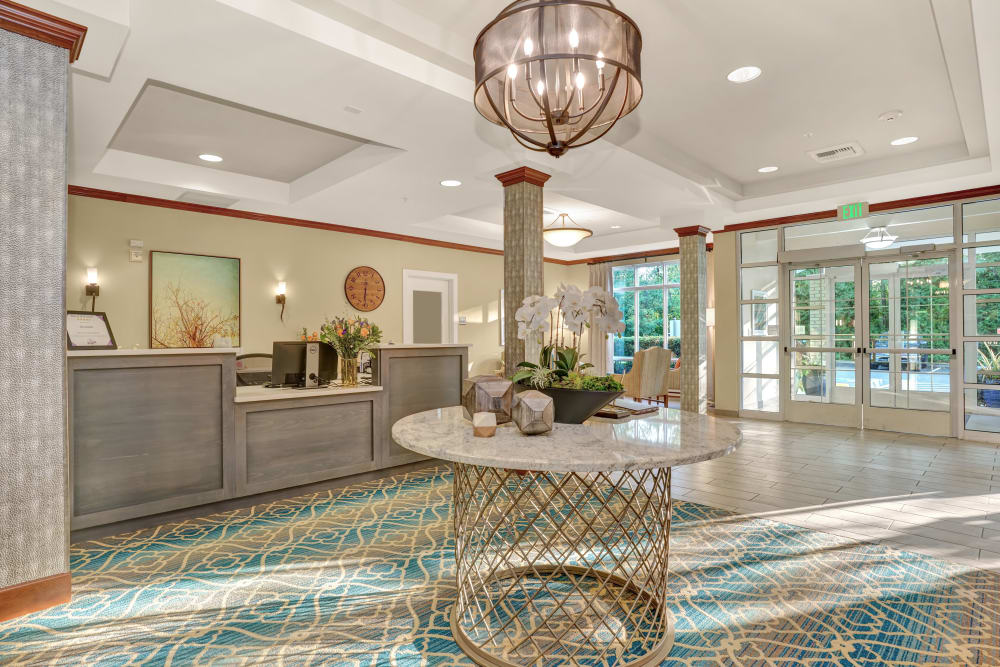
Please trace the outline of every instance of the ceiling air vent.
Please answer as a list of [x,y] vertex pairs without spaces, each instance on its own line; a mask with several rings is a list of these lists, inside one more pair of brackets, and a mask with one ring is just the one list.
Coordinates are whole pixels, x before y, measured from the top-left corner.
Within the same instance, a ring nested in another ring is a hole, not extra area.
[[226,208],[230,207],[239,201],[239,199],[208,193],[188,190],[176,199],[177,201],[201,205]]
[[851,142],[844,144],[811,151],[807,152],[812,158],[821,163],[828,163],[856,157],[863,155],[864,151],[858,142]]

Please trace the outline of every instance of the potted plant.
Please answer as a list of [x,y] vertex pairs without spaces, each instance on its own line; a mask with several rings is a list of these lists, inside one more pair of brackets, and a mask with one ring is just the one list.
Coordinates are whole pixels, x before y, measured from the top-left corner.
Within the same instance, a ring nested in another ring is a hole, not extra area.
[[[977,382],[981,384],[1000,385],[1000,353],[995,343],[978,343],[977,350]],[[979,390],[977,404],[982,407],[1000,408],[1000,390]]]
[[[375,347],[381,340],[382,332],[378,326],[358,315],[353,317],[340,316],[326,321],[320,328],[318,339],[330,345],[337,351],[341,366],[341,385],[346,386],[356,386],[358,382],[357,372],[358,366],[358,358],[361,352],[367,351],[373,354]],[[306,337],[306,329],[301,332]]]
[[523,361],[518,364],[519,370],[511,377],[517,391],[536,389],[552,397],[555,409],[555,421],[561,423],[581,423],[623,393],[623,386],[611,376],[595,376],[583,374],[594,365],[582,362],[580,347],[584,328],[590,327],[591,317],[609,334],[621,334],[625,327],[617,302],[611,293],[599,287],[592,287],[584,291],[574,286],[560,285],[553,298],[535,295],[525,298],[515,315],[518,327],[518,337],[523,340],[536,339],[542,346],[538,363]]

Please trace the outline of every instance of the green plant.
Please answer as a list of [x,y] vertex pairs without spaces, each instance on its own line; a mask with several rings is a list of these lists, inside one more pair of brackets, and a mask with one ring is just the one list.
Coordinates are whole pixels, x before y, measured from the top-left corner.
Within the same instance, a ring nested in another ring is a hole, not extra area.
[[552,386],[556,379],[561,377],[555,370],[527,362],[522,362],[517,366],[522,369],[511,378],[513,382],[518,383],[525,384],[536,389],[543,389]]
[[[346,358],[356,358],[360,352],[372,350],[381,340],[382,333],[379,327],[359,315],[354,317],[337,317],[324,323],[320,328],[319,339],[335,348],[340,356]],[[305,335],[306,329],[301,331]]]
[[583,376],[580,389],[587,391],[623,391],[623,385],[611,376]]

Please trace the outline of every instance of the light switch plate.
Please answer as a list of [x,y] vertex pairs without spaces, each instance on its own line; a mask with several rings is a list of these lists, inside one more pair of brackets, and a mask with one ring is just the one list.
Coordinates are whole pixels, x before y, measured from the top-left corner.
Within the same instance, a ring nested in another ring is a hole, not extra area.
[[129,253],[129,261],[133,263],[141,263],[143,260],[143,251],[140,249],[130,248]]

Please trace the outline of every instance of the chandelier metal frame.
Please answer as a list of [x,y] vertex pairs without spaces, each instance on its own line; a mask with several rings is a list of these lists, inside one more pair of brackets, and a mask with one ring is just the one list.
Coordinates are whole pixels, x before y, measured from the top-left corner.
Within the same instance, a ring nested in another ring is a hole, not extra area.
[[[532,151],[547,152],[557,158],[571,148],[588,145],[601,138],[623,117],[636,108],[641,100],[643,91],[640,73],[641,33],[636,23],[609,0],[540,0],[525,5],[526,0],[514,0],[478,34],[474,48],[474,58],[477,62],[477,78],[474,99],[477,109],[487,120],[505,126],[514,136],[520,145]],[[569,51],[545,53],[544,10],[570,6],[587,8],[616,15],[634,31],[634,67],[610,54]],[[481,45],[494,27],[517,14],[535,11],[538,16],[538,53],[523,54],[478,75]],[[594,62],[600,80],[599,95],[588,105],[583,105],[582,85],[573,88],[567,79],[567,85],[573,92],[567,93],[567,102],[563,108],[552,109],[545,65],[560,61],[573,61],[573,72],[581,72],[579,62]],[[517,73],[523,66],[527,82],[527,90],[542,116],[534,116],[520,110],[516,101],[514,77],[507,75],[504,81],[501,102],[487,84],[513,67]],[[532,134],[543,136],[542,132],[529,132],[515,126],[512,117],[518,117],[528,122],[546,124],[548,141],[537,140]],[[620,84],[625,87],[619,109],[610,120],[606,117],[598,124]],[[556,135],[558,126],[570,127],[571,120],[582,118],[592,113],[588,120],[564,139]],[[541,91],[531,85],[531,65],[538,63],[538,81],[544,83]],[[581,108],[574,112],[570,110],[572,98],[578,89],[580,93]],[[615,69],[610,82],[606,80],[603,69],[610,65]],[[480,91],[496,120],[481,105]],[[602,129],[599,133],[577,143],[596,127]],[[637,94],[632,94],[633,79]]]

